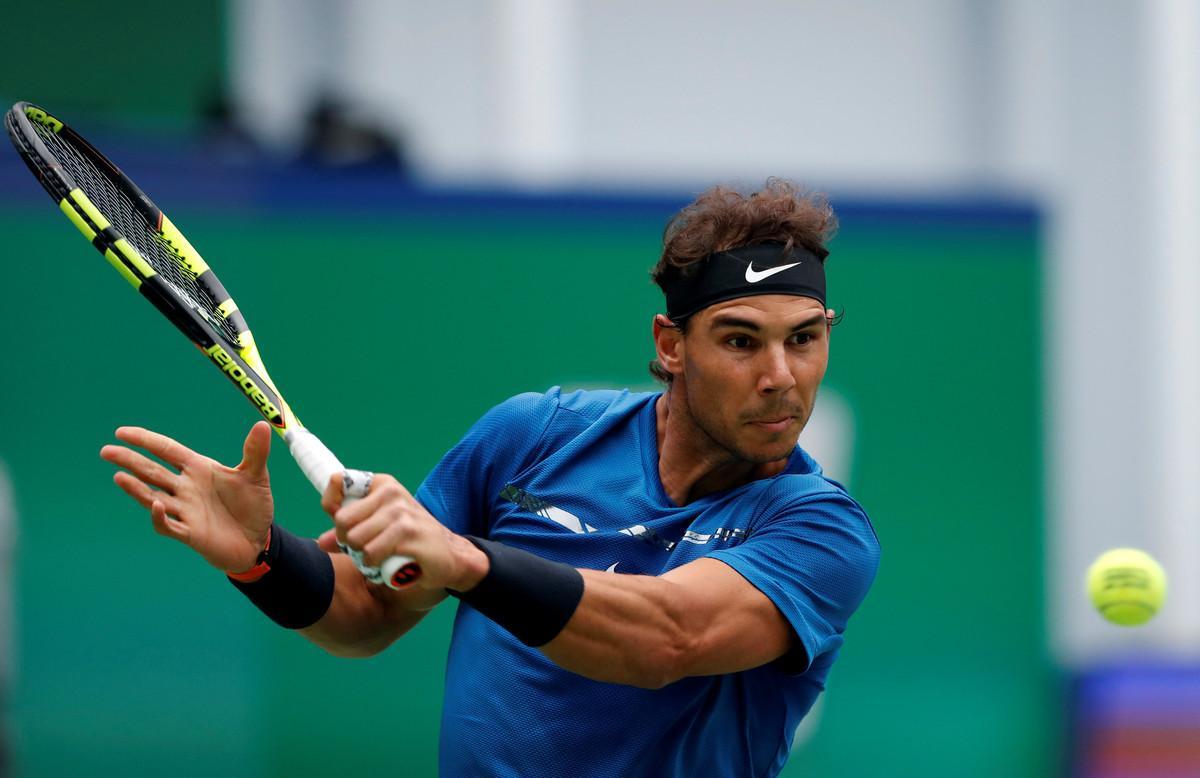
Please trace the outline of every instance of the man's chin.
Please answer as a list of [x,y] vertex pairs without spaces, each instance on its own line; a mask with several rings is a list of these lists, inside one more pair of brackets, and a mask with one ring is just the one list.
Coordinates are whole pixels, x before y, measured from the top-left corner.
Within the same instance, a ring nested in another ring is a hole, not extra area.
[[744,448],[737,453],[744,461],[759,465],[764,465],[787,459],[795,449],[796,441],[794,438],[790,443],[782,442],[776,442],[768,446],[761,445],[756,447]]

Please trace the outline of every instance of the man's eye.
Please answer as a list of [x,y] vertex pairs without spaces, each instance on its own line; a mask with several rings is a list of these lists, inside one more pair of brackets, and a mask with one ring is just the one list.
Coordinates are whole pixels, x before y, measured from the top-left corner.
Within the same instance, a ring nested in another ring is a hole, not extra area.
[[813,335],[809,333],[796,333],[793,337],[793,341],[798,345],[806,345],[814,339]]
[[750,343],[750,339],[746,336],[735,336],[727,339],[727,343],[733,347],[740,349],[749,347]]

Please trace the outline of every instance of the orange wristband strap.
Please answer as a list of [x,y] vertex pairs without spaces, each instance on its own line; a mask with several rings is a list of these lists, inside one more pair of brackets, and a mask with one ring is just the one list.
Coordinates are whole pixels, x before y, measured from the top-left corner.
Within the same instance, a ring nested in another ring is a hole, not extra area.
[[260,579],[269,572],[271,568],[268,559],[268,552],[271,546],[271,527],[269,527],[264,548],[257,557],[256,564],[248,570],[241,573],[235,573],[226,571],[226,575],[231,579],[243,583],[252,583]]

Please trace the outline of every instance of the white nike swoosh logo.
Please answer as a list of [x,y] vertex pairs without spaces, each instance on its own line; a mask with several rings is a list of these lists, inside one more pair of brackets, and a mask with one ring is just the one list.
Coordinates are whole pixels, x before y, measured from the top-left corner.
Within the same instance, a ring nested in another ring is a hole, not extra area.
[[609,567],[605,570],[605,572],[614,573],[616,573],[616,568],[619,563],[618,561],[618,563],[614,563]]
[[779,266],[761,271],[755,271],[752,262],[747,267],[745,275],[746,281],[750,283],[756,283],[778,273],[801,264],[800,262]]

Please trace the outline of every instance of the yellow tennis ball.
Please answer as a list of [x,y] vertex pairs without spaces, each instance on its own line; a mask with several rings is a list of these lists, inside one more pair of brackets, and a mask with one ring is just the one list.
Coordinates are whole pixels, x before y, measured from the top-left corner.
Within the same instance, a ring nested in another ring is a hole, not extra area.
[[1149,621],[1163,605],[1166,592],[1166,576],[1162,567],[1146,552],[1130,548],[1117,548],[1101,554],[1089,568],[1087,574],[1087,587],[1093,604],[1108,621],[1121,626],[1136,626]]

